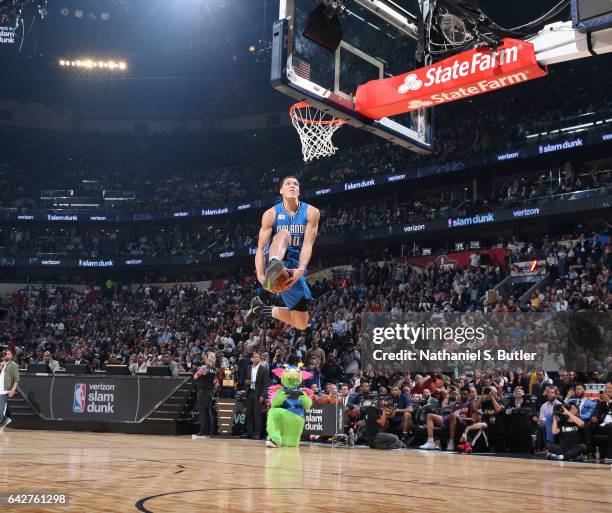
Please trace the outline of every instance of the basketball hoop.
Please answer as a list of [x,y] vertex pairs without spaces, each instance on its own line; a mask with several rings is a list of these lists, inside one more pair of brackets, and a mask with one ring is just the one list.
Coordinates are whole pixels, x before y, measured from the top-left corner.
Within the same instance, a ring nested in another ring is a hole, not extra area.
[[336,130],[347,122],[337,118],[330,114],[315,108],[304,102],[300,102],[290,107],[290,114],[293,125],[298,132],[302,144],[303,160],[308,162],[316,158],[332,156],[338,148],[333,145],[332,141],[332,137]]

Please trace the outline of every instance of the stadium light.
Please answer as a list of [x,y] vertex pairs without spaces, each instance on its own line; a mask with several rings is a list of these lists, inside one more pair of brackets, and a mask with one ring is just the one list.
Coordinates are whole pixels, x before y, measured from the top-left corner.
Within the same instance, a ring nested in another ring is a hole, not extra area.
[[85,58],[72,61],[65,59],[59,59],[58,63],[60,67],[71,67],[82,68],[90,70],[97,69],[101,69],[117,71],[125,71],[128,67],[126,61],[119,61],[111,60],[107,61],[99,60],[94,60],[90,58]]

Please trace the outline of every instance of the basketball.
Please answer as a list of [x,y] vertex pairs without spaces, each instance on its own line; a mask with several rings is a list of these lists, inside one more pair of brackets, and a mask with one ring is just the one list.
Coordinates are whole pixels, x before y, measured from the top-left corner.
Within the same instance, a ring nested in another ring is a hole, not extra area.
[[290,276],[289,272],[285,269],[283,271],[278,277],[272,292],[277,293],[279,293],[285,290],[286,285],[290,278]]

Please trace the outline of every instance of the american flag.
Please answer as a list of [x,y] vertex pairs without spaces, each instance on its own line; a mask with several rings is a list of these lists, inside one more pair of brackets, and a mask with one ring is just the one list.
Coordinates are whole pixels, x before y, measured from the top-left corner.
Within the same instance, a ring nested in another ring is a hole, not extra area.
[[310,80],[310,64],[300,59],[294,57],[294,70],[297,75],[307,80]]

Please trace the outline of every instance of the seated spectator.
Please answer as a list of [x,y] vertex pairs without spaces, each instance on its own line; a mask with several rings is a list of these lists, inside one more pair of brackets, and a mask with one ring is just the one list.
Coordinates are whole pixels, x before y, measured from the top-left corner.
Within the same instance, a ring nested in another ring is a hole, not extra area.
[[608,383],[605,389],[600,395],[598,402],[598,407],[594,416],[591,420],[592,426],[592,435],[604,435],[607,439],[606,463],[611,462],[612,458],[612,383]]
[[68,360],[67,364],[68,363],[75,365],[81,365],[85,366],[85,373],[90,375],[92,371],[91,369],[91,365],[89,361],[83,357],[83,350],[79,348],[75,350],[74,357]]
[[386,431],[397,434],[401,433],[402,440],[406,438],[409,432],[411,417],[413,410],[409,395],[401,392],[399,386],[393,386],[391,389],[391,401],[392,409],[387,426]]
[[147,372],[148,364],[144,355],[142,354],[138,354],[135,361],[129,365],[129,370],[132,375],[139,374],[146,374]]
[[458,406],[456,391],[452,391],[447,395],[445,389],[438,389],[434,395],[441,409],[440,413],[426,413],[427,436],[428,436],[427,442],[419,447],[420,449],[431,450],[439,450],[440,448],[435,444],[434,437],[434,427],[437,426],[443,428],[443,432],[450,438],[447,446],[447,450],[454,450],[454,445],[455,431],[457,424],[458,418],[454,413]]
[[579,383],[572,392],[571,390],[566,397],[565,402],[568,404],[573,404],[577,406],[580,418],[587,424],[595,414],[598,406],[597,402],[586,397],[585,396],[585,386]]
[[172,359],[170,354],[166,352],[162,356],[162,365],[169,367],[172,376],[176,377],[179,375],[179,371],[178,364],[173,360]]
[[49,366],[49,368],[51,372],[55,372],[59,370],[60,368],[59,362],[53,359],[51,355],[50,351],[45,351],[43,354],[43,363],[44,363]]
[[458,449],[462,452],[470,453],[473,452],[480,453],[489,451],[489,443],[487,433],[487,423],[482,421],[483,412],[473,407],[471,415],[471,424],[466,427],[460,438]]

